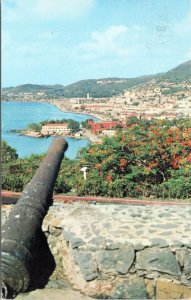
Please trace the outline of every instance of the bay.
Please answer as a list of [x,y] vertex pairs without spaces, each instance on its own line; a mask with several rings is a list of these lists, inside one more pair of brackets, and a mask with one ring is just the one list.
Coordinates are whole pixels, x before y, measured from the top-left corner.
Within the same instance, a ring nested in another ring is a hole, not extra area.
[[[3,102],[1,106],[2,116],[2,139],[6,140],[9,145],[17,150],[17,153],[21,158],[29,156],[32,154],[38,154],[45,153],[50,145],[54,137],[44,138],[36,138],[32,137],[22,136],[20,134],[7,132],[10,130],[15,129],[22,129],[26,128],[29,123],[37,123],[41,121],[53,119],[72,119],[79,122],[84,121],[90,118],[95,120],[99,120],[98,119],[89,115],[77,114],[78,113],[63,112],[56,107],[52,105],[47,103],[29,102]],[[68,149],[65,156],[68,158],[72,159],[76,158],[80,150],[81,149],[87,147],[90,143],[88,139],[82,139],[66,138],[69,145]]]

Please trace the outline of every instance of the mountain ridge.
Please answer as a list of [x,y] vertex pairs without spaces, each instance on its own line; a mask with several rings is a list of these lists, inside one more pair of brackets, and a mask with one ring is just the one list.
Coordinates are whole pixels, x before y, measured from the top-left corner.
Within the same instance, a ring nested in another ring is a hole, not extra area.
[[8,87],[2,89],[3,95],[7,93],[29,93],[40,92],[45,91],[49,98],[53,97],[56,98],[62,97],[66,98],[79,97],[86,97],[88,92],[92,97],[98,98],[101,97],[109,97],[120,94],[124,91],[139,85],[140,84],[144,84],[148,82],[154,78],[158,83],[164,80],[174,83],[178,83],[186,81],[191,82],[191,59],[185,62],[180,64],[174,68],[164,73],[159,73],[151,75],[144,75],[136,77],[130,78],[118,77],[114,77],[94,79],[81,80],[65,86],[60,84],[49,85],[29,84],[31,83],[21,85],[14,87]]

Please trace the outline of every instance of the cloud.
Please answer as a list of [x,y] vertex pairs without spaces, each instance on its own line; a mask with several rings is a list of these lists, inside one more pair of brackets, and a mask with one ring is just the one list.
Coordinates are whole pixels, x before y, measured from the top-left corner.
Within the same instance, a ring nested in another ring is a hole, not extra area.
[[52,20],[56,21],[69,20],[73,20],[82,16],[88,13],[94,6],[95,0],[26,0],[17,0],[15,3],[11,0],[6,0],[8,1],[3,3],[3,7],[6,17],[10,21],[19,21],[24,19],[36,21],[33,17],[40,18],[40,21],[47,21]]
[[42,0],[35,0],[34,10],[38,16],[44,19],[50,19],[50,20],[62,17],[68,19],[78,17],[84,15],[92,9],[95,1],[93,0]]
[[90,40],[89,41],[85,41],[79,44],[76,50],[77,51],[79,51],[80,55],[85,59],[92,59],[96,57],[104,58],[119,57],[124,57],[129,55],[129,48],[126,46],[127,36],[129,30],[126,26],[120,25],[111,25],[109,28],[104,31],[93,31],[90,36]]

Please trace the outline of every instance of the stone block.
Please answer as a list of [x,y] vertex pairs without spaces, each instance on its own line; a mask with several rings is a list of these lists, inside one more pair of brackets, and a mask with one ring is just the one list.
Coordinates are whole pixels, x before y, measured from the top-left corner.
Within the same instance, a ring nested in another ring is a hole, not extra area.
[[185,266],[184,265],[184,259],[186,251],[187,250],[182,250],[178,249],[177,251],[176,249],[176,256],[178,260],[181,267]]
[[147,247],[147,246],[141,243],[142,242],[138,242],[133,245],[135,250],[139,251],[142,250]]
[[184,271],[185,275],[188,275],[191,279],[191,253],[185,253],[184,258]]
[[169,250],[163,249],[157,249],[151,248],[153,249],[145,249],[137,253],[137,259],[136,268],[139,269],[150,271],[156,271],[173,275],[177,276],[181,274],[179,265],[176,259],[174,254]]
[[135,255],[134,249],[131,245],[127,246],[127,247],[115,250],[104,250],[99,252],[98,257],[98,266],[100,271],[104,273],[112,272],[115,273],[122,274],[126,274],[130,268],[133,263]]
[[162,299],[170,299],[168,300],[175,299],[190,299],[191,297],[191,289],[181,284],[179,284],[172,282],[157,279],[156,286],[156,298],[157,300]]
[[105,244],[105,238],[104,238],[100,236],[97,236],[92,238],[88,241],[87,245],[88,249],[93,251],[97,250],[96,251],[100,249],[105,249],[106,245]]
[[70,243],[71,248],[73,248],[73,249],[78,247],[84,245],[85,243],[82,239],[76,236],[75,232],[73,232],[64,228],[63,231],[64,239],[68,242]]
[[120,242],[116,242],[115,240],[107,239],[109,240],[105,240],[106,249],[109,250],[115,250],[121,248],[122,246]]
[[50,234],[56,236],[57,238],[60,234],[61,236],[62,230],[60,228],[56,228],[50,225],[49,228],[49,232]]
[[82,272],[83,277],[86,281],[90,281],[93,280],[98,277],[97,266],[93,258],[91,253],[86,251],[87,252],[83,252],[76,249],[73,249],[71,253],[73,256],[74,261],[79,267],[81,274]]
[[151,239],[150,240],[150,246],[152,247],[153,246],[157,246],[161,248],[166,247],[168,246],[166,240],[161,238],[153,238]]
[[126,280],[116,285],[113,291],[111,299],[129,299],[133,300],[134,299],[147,299],[147,294],[146,289],[143,278],[136,278],[138,279]]
[[154,299],[155,297],[155,285],[154,280],[145,279],[145,282],[147,293],[149,297],[149,299]]

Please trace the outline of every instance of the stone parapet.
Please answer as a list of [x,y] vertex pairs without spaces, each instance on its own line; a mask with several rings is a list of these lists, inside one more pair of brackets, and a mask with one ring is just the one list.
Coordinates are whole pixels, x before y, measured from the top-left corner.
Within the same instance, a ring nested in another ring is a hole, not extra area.
[[51,251],[56,263],[56,267],[50,279],[55,280],[66,279],[72,289],[76,289],[93,298],[124,299],[191,299],[191,206],[185,206],[124,205],[98,205],[77,203],[73,204],[63,204],[55,203],[50,209],[44,220],[42,229],[46,236]]

